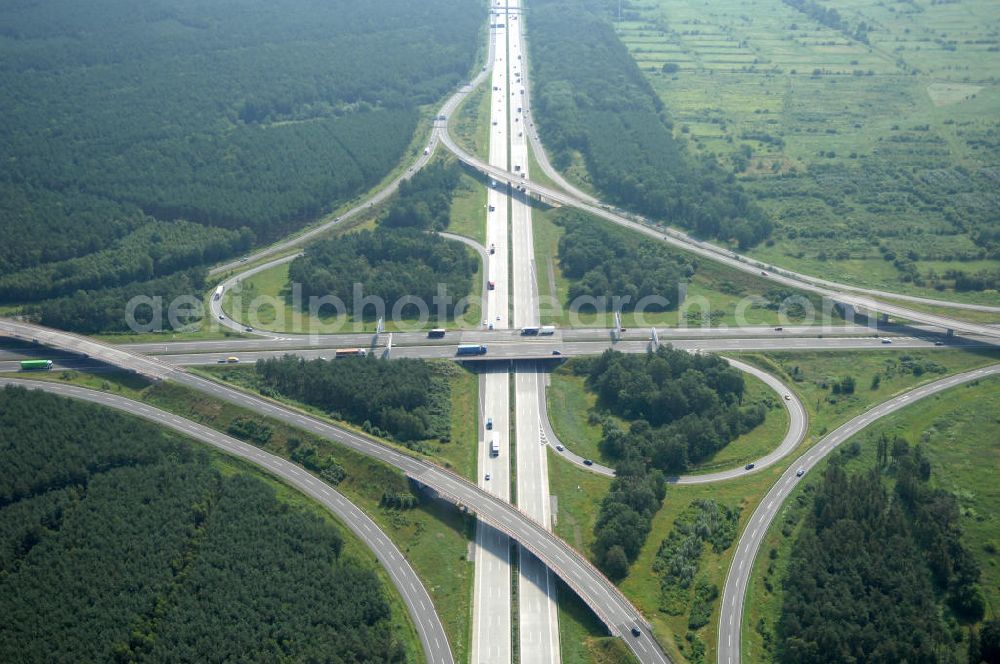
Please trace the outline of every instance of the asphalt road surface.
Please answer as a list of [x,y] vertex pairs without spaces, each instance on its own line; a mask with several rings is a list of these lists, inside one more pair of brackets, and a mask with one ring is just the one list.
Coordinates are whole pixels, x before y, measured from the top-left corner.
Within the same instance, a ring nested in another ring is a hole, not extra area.
[[[742,352],[896,350],[996,349],[996,345],[989,339],[955,337],[944,341],[934,336],[894,337],[890,345],[874,337],[768,337],[756,336],[751,338],[685,339],[670,340],[673,347],[694,352]],[[558,338],[509,336],[502,342],[487,341],[488,354],[480,356],[457,356],[455,341],[414,346],[398,345],[395,334],[391,358],[449,359],[469,363],[527,360],[545,361],[554,364],[568,357],[594,355],[611,348],[621,352],[634,353],[647,352],[651,347],[649,341],[586,341],[560,342]],[[244,350],[248,347],[239,341],[195,343],[221,344],[213,352],[172,352],[187,347],[186,343],[169,344],[147,344],[113,347],[126,355],[140,354],[140,348],[164,366],[192,366],[224,363],[227,357],[236,356],[242,364],[289,354],[309,359],[332,359],[337,348],[357,347],[362,344],[299,348],[294,347],[271,350]],[[20,359],[53,359],[55,369],[95,369],[98,364],[75,353],[38,347],[12,345],[0,350],[0,372],[18,371]],[[363,335],[370,342],[374,335]],[[375,353],[382,353],[378,347],[373,347]]]
[[71,385],[29,380],[0,378],[0,386],[16,385],[44,391],[105,406],[151,421],[249,462],[278,477],[323,506],[342,521],[374,554],[388,574],[406,604],[408,612],[420,638],[428,663],[453,664],[454,661],[444,629],[429,595],[418,576],[397,547],[369,517],[334,488],[291,462],[207,427],[143,403],[117,395]]
[[[789,425],[781,442],[775,449],[759,459],[751,460],[755,467],[746,471],[744,464],[728,470],[701,474],[693,474],[669,478],[668,482],[676,484],[704,484],[722,481],[758,472],[780,460],[793,451],[805,437],[808,425],[808,417],[804,407],[796,394],[774,376],[751,365],[729,358],[724,358],[734,367],[758,378],[775,392],[779,401],[789,414]],[[556,454],[584,470],[609,477],[614,476],[615,470],[591,460],[587,465],[584,458],[574,452],[555,433],[548,418],[544,389],[540,384],[539,405],[545,444],[551,446]]]
[[[481,520],[477,524],[473,596],[472,645],[471,661],[479,664],[510,664],[513,658],[512,631],[511,546],[508,536]],[[480,391],[483,405],[479,419],[482,435],[478,442],[478,483],[483,490],[506,502],[510,501],[510,471],[509,376],[504,367],[491,367],[480,378]],[[483,324],[490,329],[503,330],[509,327],[508,199],[500,187],[489,187],[487,195],[486,231],[489,259],[483,266],[488,278]],[[491,164],[506,168],[508,163],[507,116],[507,34],[504,14],[497,12],[490,17],[496,27],[490,29],[491,50],[494,55],[491,65],[489,159]],[[494,425],[487,429],[487,422],[491,417]],[[496,442],[497,452],[492,451]]]
[[[845,304],[876,314],[885,314],[970,334],[1000,337],[1000,329],[923,312],[892,303],[878,301],[867,295],[857,295],[864,290],[807,276],[784,269],[778,269],[755,260],[695,239],[681,232],[655,225],[639,216],[588,203],[572,195],[537,183],[522,180],[518,174],[486,163],[465,151],[454,142],[446,131],[439,132],[441,143],[467,165],[502,183],[519,182],[526,192],[543,200],[577,208],[645,235],[746,273],[758,275],[775,283],[818,294],[835,302]],[[920,299],[922,303],[983,311],[1000,312],[1000,308],[986,305],[967,305],[942,301]]]
[[[539,408],[538,375],[539,367],[534,363],[515,363],[514,369],[517,482],[516,502],[520,509],[550,530],[552,523],[546,448],[541,443]],[[525,548],[520,547],[518,572],[518,631],[520,664],[558,664],[560,660],[558,609],[555,580],[545,565]],[[531,205],[516,187],[511,188],[511,233],[514,329],[540,325]],[[523,17],[519,0],[512,0],[508,5],[508,97],[510,104],[508,119],[511,168],[525,180],[530,177],[528,140],[525,136],[527,120],[525,96],[521,91],[528,88],[526,65],[527,56],[523,47]]]
[[[173,341],[120,344],[126,350],[147,354],[182,352],[236,352],[242,350],[273,350],[315,347],[331,348],[346,347],[368,347],[378,343],[378,339],[370,332],[347,332],[330,334],[269,333],[266,338],[238,338],[192,341]],[[661,344],[677,339],[762,337],[780,339],[793,337],[878,336],[920,336],[950,342],[938,329],[927,326],[886,325],[875,328],[864,325],[801,325],[778,328],[769,326],[656,328]],[[523,341],[519,326],[508,330],[448,330],[443,339],[429,340],[427,330],[394,332],[394,346],[419,346],[431,344],[453,345],[459,343],[485,343]],[[560,328],[549,339],[569,341],[649,341],[652,329],[643,327],[617,332],[610,328]],[[471,246],[479,246],[470,240]]]
[[[623,636],[643,664],[660,664],[668,660],[652,638],[644,617],[615,586],[575,549],[515,507],[450,471],[372,439],[341,428],[289,407],[183,371],[150,357],[132,354],[118,348],[85,337],[0,317],[0,335],[24,341],[32,341],[70,352],[86,355],[101,362],[157,380],[170,380],[205,394],[270,417],[336,442],[401,470],[410,478],[448,500],[467,509],[529,550],[559,576],[591,609],[613,635]],[[643,637],[630,637],[631,628],[639,629]]]
[[722,595],[718,645],[718,664],[739,664],[742,614],[748,580],[757,553],[769,527],[800,478],[796,475],[801,468],[804,476],[842,443],[848,440],[881,418],[943,390],[989,376],[1000,374],[1000,363],[990,366],[945,378],[912,390],[883,403],[846,423],[824,438],[788,468],[763,499],[750,518],[739,540]]

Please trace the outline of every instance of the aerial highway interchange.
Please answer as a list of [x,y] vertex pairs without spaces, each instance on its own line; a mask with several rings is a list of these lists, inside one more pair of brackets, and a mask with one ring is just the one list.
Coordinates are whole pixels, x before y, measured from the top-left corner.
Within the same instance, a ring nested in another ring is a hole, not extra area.
[[[112,345],[14,320],[0,319],[0,334],[23,342],[0,350],[0,372],[13,372],[24,357],[52,357],[56,367],[92,369],[108,366],[178,383],[320,435],[402,470],[409,478],[477,515],[472,656],[474,662],[512,662],[511,542],[518,544],[518,651],[520,662],[560,662],[554,575],[558,575],[643,662],[668,662],[642,614],[582,555],[552,533],[546,464],[557,443],[567,461],[581,464],[569,441],[557,441],[545,414],[544,371],[564,357],[598,354],[608,348],[641,353],[662,342],[693,352],[764,350],[875,350],[994,347],[998,342],[1000,328],[912,309],[902,302],[1000,313],[1000,307],[970,305],[860,289],[766,265],[604,205],[568,184],[550,165],[529,115],[530,87],[519,0],[491,8],[487,66],[441,106],[426,148],[405,172],[346,213],[300,235],[213,270],[227,291],[254,273],[295,257],[290,251],[390,197],[402,179],[428,164],[441,145],[489,181],[486,215],[487,247],[482,248],[486,329],[449,331],[445,339],[429,341],[425,332],[394,333],[391,352],[385,345],[385,334],[298,335],[251,329],[222,310],[222,298],[211,300],[212,321],[253,338]],[[564,329],[547,338],[519,335],[519,328],[540,324],[531,214],[534,198],[577,208],[700,256],[799,290],[814,293],[877,321],[886,316],[913,321],[907,324],[665,329]],[[307,358],[328,358],[339,348],[360,346],[392,358],[453,359],[481,364],[477,481],[472,483],[429,461],[290,408],[183,370],[184,366],[213,364],[237,354],[241,363],[292,353]],[[453,657],[429,596],[403,555],[366,515],[330,487],[292,463],[186,419],[121,397],[67,385],[3,378],[0,384],[20,383],[123,410],[159,423],[258,465],[281,477],[337,515],[377,554],[403,596],[430,662],[451,663]],[[740,661],[740,626],[748,576],[764,534],[797,480],[796,469],[814,467],[839,444],[887,414],[953,386],[1000,372],[996,365],[928,383],[874,408],[830,433],[789,466],[754,513],[739,540],[723,593],[717,661],[732,664]],[[489,158],[485,162],[461,149],[448,133],[448,121],[470,92],[487,81],[491,85]],[[756,473],[793,453],[806,434],[807,421],[802,404],[795,397],[780,401],[790,412],[790,425],[782,441],[756,464]],[[741,467],[712,474],[671,478],[679,483],[724,481],[745,474]],[[541,169],[561,190],[533,183],[528,172],[529,144]],[[732,361],[782,395],[790,392],[780,381],[748,365]],[[479,357],[456,358],[456,346],[462,343],[487,343],[490,352]],[[511,504],[511,456],[516,456],[516,506]],[[606,475],[614,471],[598,466],[589,469]]]

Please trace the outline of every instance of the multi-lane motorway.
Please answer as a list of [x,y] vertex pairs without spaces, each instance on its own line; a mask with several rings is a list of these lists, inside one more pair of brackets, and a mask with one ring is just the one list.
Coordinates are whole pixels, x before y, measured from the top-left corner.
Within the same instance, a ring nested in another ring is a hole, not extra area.
[[[473,596],[472,661],[479,664],[510,664],[513,660],[512,627],[511,548],[508,536],[481,520],[477,523]],[[481,409],[478,448],[478,483],[483,490],[506,502],[511,499],[509,399],[509,375],[504,367],[490,367],[480,378]],[[488,256],[484,271],[488,277],[484,315],[489,329],[506,330],[509,326],[509,264],[508,260],[509,210],[507,196],[499,187],[490,187],[487,192],[486,225]],[[508,163],[507,111],[507,28],[503,14],[498,11],[491,14],[490,44],[493,55],[490,98],[489,159],[491,164],[506,168]]]
[[[737,352],[897,350],[918,349],[938,350],[996,348],[990,341],[971,338],[953,338],[946,342],[930,337],[894,336],[891,345],[873,337],[823,337],[773,338],[765,337],[702,339],[673,339],[670,343],[676,348],[693,352]],[[389,358],[449,359],[469,363],[491,363],[497,361],[531,360],[554,363],[569,357],[599,354],[609,348],[628,353],[646,353],[651,347],[650,341],[580,341],[568,342],[535,337],[521,339],[513,336],[509,341],[489,343],[487,356],[457,357],[455,343],[408,346],[393,345]],[[214,352],[174,352],[172,344],[156,344],[144,352],[164,365],[177,366],[216,365],[232,355],[244,363],[291,354],[308,359],[333,358],[336,347],[282,348],[274,350],[221,350]],[[94,365],[75,354],[56,351],[12,347],[0,350],[0,371],[18,371],[20,360],[35,357],[52,359],[56,368],[84,369]],[[137,354],[141,351],[117,347],[125,352]]]
[[747,523],[738,542],[721,598],[721,611],[718,638],[718,663],[723,664],[739,664],[742,611],[748,582],[754,560],[769,527],[800,479],[799,470],[805,475],[839,445],[848,440],[879,419],[929,396],[950,388],[992,375],[1000,375],[1000,365],[993,365],[939,380],[907,392],[877,406],[844,424],[807,451],[797,462],[791,464],[762,500]]
[[256,465],[280,478],[323,506],[340,519],[376,556],[402,597],[419,636],[428,662],[434,664],[453,664],[454,660],[443,626],[425,587],[402,553],[370,518],[335,489],[295,464],[258,448],[207,427],[146,404],[113,394],[74,386],[49,382],[0,378],[0,386],[15,385],[44,391],[113,408],[169,428]]
[[23,322],[0,318],[0,335],[85,355],[98,361],[157,380],[170,380],[205,394],[275,419],[338,443],[401,470],[410,478],[448,500],[471,510],[480,519],[518,542],[558,575],[583,600],[614,635],[627,635],[634,628],[646,636],[627,640],[641,662],[661,664],[668,660],[650,635],[649,627],[641,613],[625,597],[622,593],[581,554],[542,525],[512,505],[459,476],[430,462],[388,446],[366,436],[349,431],[294,409],[189,373],[150,357],[138,355],[88,338]]
[[[541,446],[539,402],[545,395],[538,390],[537,363],[519,363],[513,365],[515,405],[516,484],[516,503],[521,510],[548,529],[552,524],[546,447]],[[558,664],[560,660],[558,610],[555,580],[545,565],[525,548],[520,547],[518,573],[518,631],[520,660],[522,664]],[[510,189],[511,211],[513,320],[515,329],[539,325],[540,321],[533,238],[532,207],[515,185]],[[525,136],[526,110],[525,91],[528,87],[520,0],[510,0],[507,5],[508,63],[507,97],[510,101],[508,123],[511,169],[526,181],[530,178],[527,140]]]
[[[462,161],[496,181],[487,197],[487,246],[483,269],[487,282],[484,329],[451,334],[444,342],[430,343],[422,332],[396,335],[391,357],[455,357],[455,341],[488,343],[489,353],[477,361],[514,360],[515,436],[510,442],[510,379],[506,369],[492,367],[482,374],[479,487],[428,463],[289,409],[178,370],[179,365],[212,363],[236,353],[245,362],[290,351],[309,357],[332,356],[336,347],[377,346],[383,341],[370,335],[284,335],[258,331],[262,338],[112,348],[75,336],[0,320],[0,332],[74,353],[53,356],[59,366],[80,366],[79,354],[158,379],[170,379],[325,436],[395,466],[448,499],[474,509],[482,524],[477,533],[473,662],[511,662],[510,536],[522,545],[519,579],[519,653],[524,662],[559,662],[558,627],[550,568],[584,599],[615,634],[621,634],[642,662],[666,662],[639,612],[576,551],[551,534],[545,445],[554,441],[546,420],[539,366],[561,356],[598,353],[610,346],[629,353],[649,349],[648,331],[631,331],[618,338],[607,330],[565,330],[548,339],[518,337],[510,328],[538,324],[538,301],[528,193],[586,211],[711,260],[798,289],[815,293],[864,313],[891,315],[974,336],[944,339],[923,328],[898,328],[889,347],[864,326],[829,327],[819,336],[814,328],[771,328],[658,330],[661,340],[695,352],[754,350],[827,350],[952,347],[966,348],[994,344],[999,329],[918,311],[879,298],[998,313],[1000,307],[954,303],[857,288],[769,266],[608,207],[569,185],[549,164],[532,121],[519,2],[494,10],[487,68],[443,104],[426,148],[405,174],[345,214],[303,234],[211,271],[218,275],[275,255],[257,271],[293,258],[278,257],[391,196],[402,178],[425,166],[440,141]],[[828,436],[787,471],[761,504],[741,538],[724,594],[719,639],[719,662],[738,662],[741,609],[749,570],[766,528],[795,484],[795,468],[809,469],[835,446],[875,419],[919,398],[984,374],[973,373],[936,382],[879,406]],[[399,553],[363,514],[329,488],[288,462],[259,456],[251,460],[284,477],[340,515],[377,552],[406,600],[431,662],[451,662],[447,642],[426,593]],[[463,152],[448,135],[447,121],[470,90],[492,77],[489,164]],[[177,417],[101,393],[45,384],[45,388],[127,409],[239,454],[238,442]],[[757,463],[757,471],[792,452],[805,432],[804,409],[794,397],[786,402],[792,423],[781,445]],[[527,177],[529,141],[541,168],[563,191],[538,185]],[[739,469],[674,479],[682,483],[719,481],[745,473]],[[226,317],[219,301],[212,302],[213,320],[242,333],[245,326]],[[517,509],[510,506],[512,444],[517,456]],[[0,352],[0,371],[16,370],[17,350]],[[495,438],[501,454],[490,452]],[[262,452],[244,444],[251,456]],[[630,636],[634,626],[643,636]],[[998,373],[994,366],[979,372]]]
[[[464,163],[498,182],[518,182],[526,192],[543,200],[577,208],[596,216],[715,262],[721,263],[740,271],[761,276],[774,283],[817,294],[836,302],[878,315],[888,315],[969,334],[1000,337],[1000,329],[920,311],[889,302],[877,300],[860,289],[765,265],[756,260],[696,239],[678,231],[659,226],[636,215],[620,212],[610,208],[589,203],[573,195],[530,181],[523,181],[518,174],[486,163],[459,147],[445,130],[438,133],[441,143]],[[919,298],[921,303],[972,309],[980,311],[1000,312],[1000,308],[987,305],[967,305]]]

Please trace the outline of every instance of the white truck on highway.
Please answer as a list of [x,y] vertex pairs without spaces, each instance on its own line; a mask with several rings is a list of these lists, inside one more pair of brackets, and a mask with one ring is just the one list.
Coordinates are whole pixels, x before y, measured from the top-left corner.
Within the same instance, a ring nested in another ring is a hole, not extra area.
[[490,455],[493,457],[499,457],[500,451],[498,440],[494,437],[491,442]]

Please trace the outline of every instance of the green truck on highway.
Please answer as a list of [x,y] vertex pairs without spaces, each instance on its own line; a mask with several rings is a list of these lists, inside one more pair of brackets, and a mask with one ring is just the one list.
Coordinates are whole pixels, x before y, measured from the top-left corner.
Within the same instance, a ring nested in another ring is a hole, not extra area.
[[50,360],[25,360],[20,363],[21,371],[49,370],[52,366],[53,362]]

